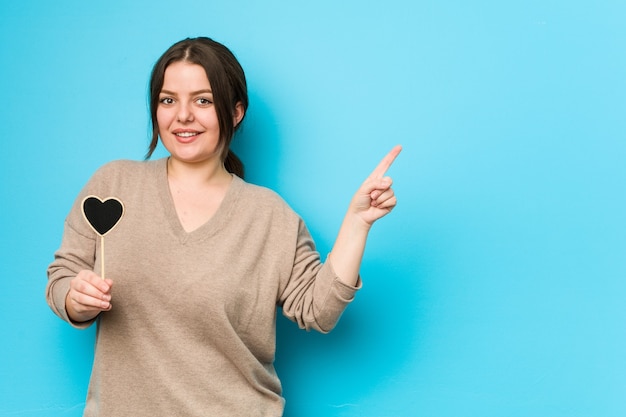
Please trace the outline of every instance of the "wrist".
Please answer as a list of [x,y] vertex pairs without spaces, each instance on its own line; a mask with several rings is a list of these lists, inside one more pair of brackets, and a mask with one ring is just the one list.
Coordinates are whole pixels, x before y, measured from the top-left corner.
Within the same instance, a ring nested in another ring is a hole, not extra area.
[[372,227],[372,223],[367,222],[362,216],[357,213],[348,213],[344,219],[344,225],[348,227],[352,232],[359,233],[363,233],[367,234]]

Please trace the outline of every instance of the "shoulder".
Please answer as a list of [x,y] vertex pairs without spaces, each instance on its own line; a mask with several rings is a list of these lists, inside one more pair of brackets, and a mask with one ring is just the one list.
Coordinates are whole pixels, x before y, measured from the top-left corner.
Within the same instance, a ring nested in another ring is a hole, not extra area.
[[97,169],[97,170],[92,177],[92,180],[98,180],[102,179],[109,181],[118,177],[133,177],[153,174],[161,169],[164,169],[165,165],[164,160],[145,161],[123,160],[116,160],[107,163]]
[[239,191],[239,198],[241,205],[255,211],[259,214],[265,212],[270,212],[274,214],[279,214],[291,217],[298,217],[297,215],[287,202],[276,192],[266,187],[249,183],[235,176],[234,180]]
[[147,161],[121,160],[115,160],[105,164],[98,169],[94,175],[94,177],[99,176],[107,176],[119,174],[138,174],[154,170],[157,165],[163,165],[163,160]]
[[274,205],[279,206],[287,205],[283,198],[276,192],[266,187],[246,182],[235,175],[233,180],[240,190],[241,198],[248,200],[253,200],[260,204]]
[[150,178],[156,178],[160,170],[164,169],[164,160],[146,161],[117,160],[105,164],[96,170],[87,184],[86,189],[101,192],[111,192],[109,191],[124,189],[135,184],[145,183]]

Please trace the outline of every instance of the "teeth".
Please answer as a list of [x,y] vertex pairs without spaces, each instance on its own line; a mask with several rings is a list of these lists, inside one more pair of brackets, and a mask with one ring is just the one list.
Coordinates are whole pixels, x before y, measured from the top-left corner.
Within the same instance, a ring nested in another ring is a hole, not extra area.
[[191,137],[197,135],[197,133],[191,132],[183,132],[175,134],[180,137],[186,137],[184,138]]

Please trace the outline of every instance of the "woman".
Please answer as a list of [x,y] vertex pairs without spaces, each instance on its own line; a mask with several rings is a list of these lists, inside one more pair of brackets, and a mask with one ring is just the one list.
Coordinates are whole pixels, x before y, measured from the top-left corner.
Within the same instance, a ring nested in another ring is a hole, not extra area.
[[[55,313],[75,327],[84,328],[98,321],[95,355],[84,416],[282,416],[284,404],[279,380],[274,369],[276,305],[303,329],[330,332],[360,286],[359,268],[370,226],[390,211],[397,202],[389,178],[383,175],[401,149],[394,148],[360,187],[352,200],[330,255],[323,264],[303,221],[273,191],[243,182],[243,165],[228,148],[247,111],[248,101],[244,72],[228,48],[206,37],[180,41],[167,50],[153,68],[150,87],[153,136],[147,157],[152,154],[160,138],[170,157],[146,162],[115,161],[99,169],[83,189],[66,220],[63,242],[48,270],[47,301]],[[84,219],[81,202],[89,195],[119,198],[125,210],[122,219],[106,236],[106,279],[101,279],[101,240]]]

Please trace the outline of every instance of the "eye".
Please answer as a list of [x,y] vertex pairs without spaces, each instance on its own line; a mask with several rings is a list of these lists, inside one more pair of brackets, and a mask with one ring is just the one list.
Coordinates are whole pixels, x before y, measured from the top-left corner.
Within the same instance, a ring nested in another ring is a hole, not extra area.
[[159,103],[162,104],[166,105],[170,105],[174,103],[174,99],[170,97],[164,97],[159,99]]
[[209,99],[204,97],[199,97],[201,98],[196,99],[196,101],[199,105],[204,106],[208,106],[212,104],[213,103],[212,100]]

